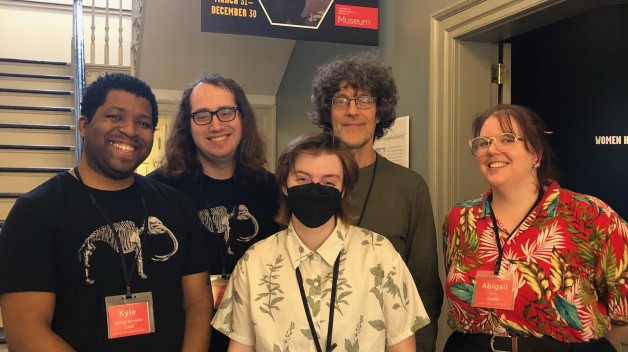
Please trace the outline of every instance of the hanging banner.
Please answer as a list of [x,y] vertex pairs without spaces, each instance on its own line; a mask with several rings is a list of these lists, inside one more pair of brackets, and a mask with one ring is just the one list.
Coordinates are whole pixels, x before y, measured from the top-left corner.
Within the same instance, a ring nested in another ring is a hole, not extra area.
[[301,40],[332,42],[365,45],[378,45],[379,14],[379,0],[201,0],[201,32],[227,33]]

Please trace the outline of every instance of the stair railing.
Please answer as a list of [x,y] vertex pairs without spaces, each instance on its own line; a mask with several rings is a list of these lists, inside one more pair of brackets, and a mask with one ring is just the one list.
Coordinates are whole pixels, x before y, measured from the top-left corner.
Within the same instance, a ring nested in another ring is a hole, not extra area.
[[80,109],[82,97],[85,87],[85,58],[84,49],[83,26],[83,4],[82,0],[73,0],[73,23],[72,46],[72,61],[74,69],[74,92],[75,114],[75,145],[76,161],[77,165],[80,160],[82,149],[82,139],[80,135],[79,127]]

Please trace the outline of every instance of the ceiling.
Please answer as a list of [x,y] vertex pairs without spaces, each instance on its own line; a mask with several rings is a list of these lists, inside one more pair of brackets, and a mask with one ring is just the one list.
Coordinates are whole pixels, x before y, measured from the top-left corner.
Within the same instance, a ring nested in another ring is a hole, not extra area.
[[172,90],[178,92],[201,75],[207,73],[218,73],[234,79],[241,85],[248,95],[276,96],[281,81],[295,44],[294,40],[226,34],[201,32],[201,2],[197,0],[171,1],[145,1],[142,35],[137,75],[150,82],[152,87],[159,90]]

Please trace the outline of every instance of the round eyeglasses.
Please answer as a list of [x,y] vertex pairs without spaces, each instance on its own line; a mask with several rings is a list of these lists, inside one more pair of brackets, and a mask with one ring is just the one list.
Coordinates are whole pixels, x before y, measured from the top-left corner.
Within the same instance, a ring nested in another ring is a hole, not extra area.
[[361,109],[371,108],[375,105],[377,101],[377,97],[365,96],[361,96],[354,98],[350,98],[342,96],[338,97],[331,98],[332,105],[334,108],[343,109],[347,109],[350,105],[350,101],[355,101],[356,106]]
[[238,108],[236,107],[225,107],[215,111],[205,110],[195,112],[190,114],[190,115],[194,122],[198,125],[206,125],[211,123],[214,115],[222,122],[227,122],[231,121],[235,119]]
[[488,150],[491,144],[494,143],[497,149],[502,152],[506,152],[512,149],[516,145],[517,141],[522,140],[526,140],[520,136],[513,133],[503,133],[499,135],[494,137],[486,137],[482,136],[476,137],[468,141],[472,154],[476,156],[478,155],[485,154]]

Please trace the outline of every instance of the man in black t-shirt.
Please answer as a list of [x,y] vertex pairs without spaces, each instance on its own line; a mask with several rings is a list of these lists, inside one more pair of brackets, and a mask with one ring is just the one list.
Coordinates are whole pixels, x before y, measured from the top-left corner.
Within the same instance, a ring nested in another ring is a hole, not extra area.
[[0,237],[0,303],[8,345],[11,350],[45,351],[206,351],[209,344],[209,331],[205,322],[212,317],[211,288],[207,285],[208,271],[207,235],[189,201],[178,191],[135,174],[134,170],[150,153],[158,115],[157,104],[150,87],[137,78],[122,74],[108,74],[97,79],[86,91],[82,101],[81,114],[77,127],[84,142],[82,158],[73,170],[61,173],[18,199],[8,216]]
[[[266,161],[266,146],[256,124],[253,109],[241,87],[231,79],[214,74],[201,77],[186,88],[183,93],[178,113],[167,142],[163,166],[148,176],[182,191],[193,202],[201,221],[211,233],[209,244],[212,261],[210,270],[216,309],[220,301],[220,292],[225,288],[227,280],[237,262],[251,245],[278,231],[279,227],[274,220],[278,207],[279,191],[273,174],[264,169]],[[230,339],[213,329],[210,351],[226,351]]]

